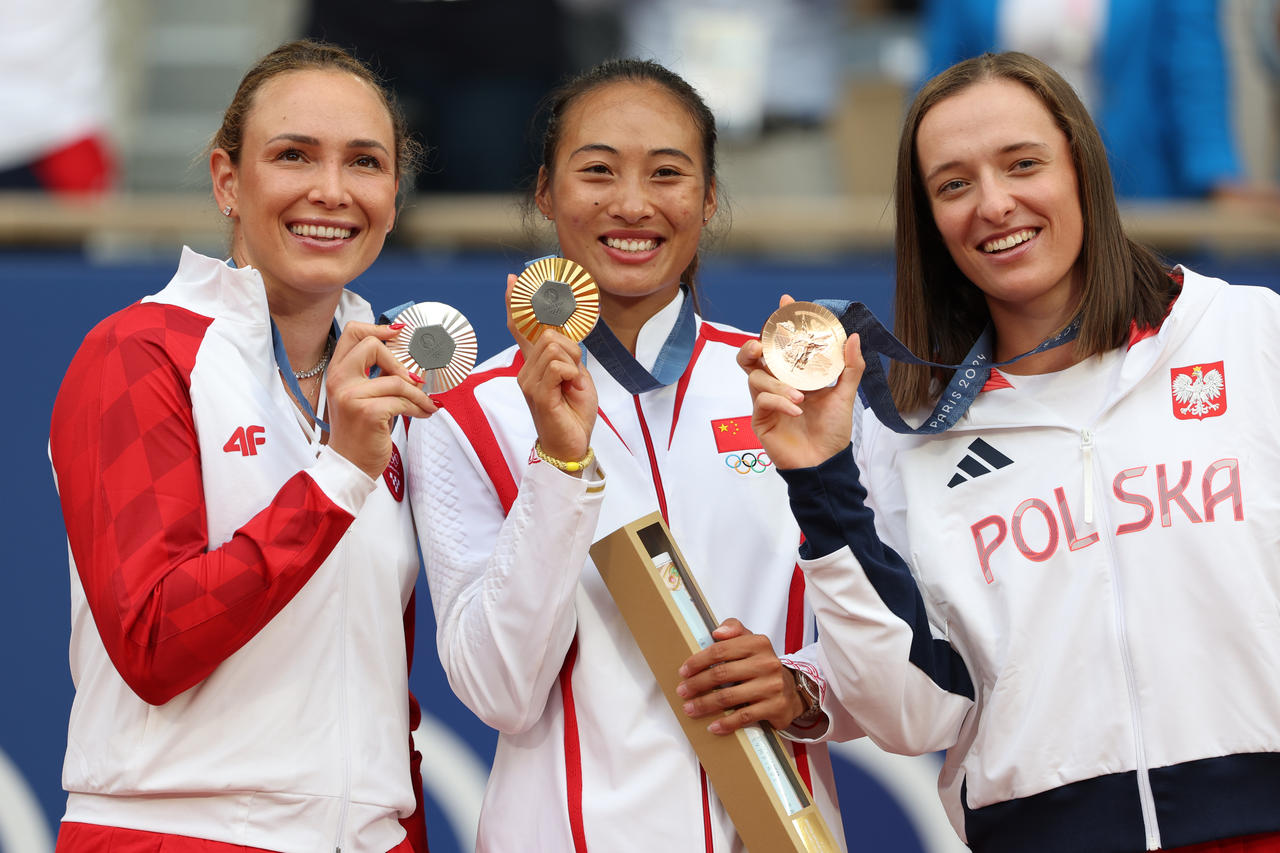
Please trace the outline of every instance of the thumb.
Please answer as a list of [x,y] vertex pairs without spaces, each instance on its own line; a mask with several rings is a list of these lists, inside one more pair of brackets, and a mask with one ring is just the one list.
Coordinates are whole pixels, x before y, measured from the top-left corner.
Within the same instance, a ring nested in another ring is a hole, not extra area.
[[856,332],[847,339],[844,352],[845,366],[839,379],[840,384],[850,383],[856,388],[860,381],[865,368],[865,361],[861,352],[860,337]]

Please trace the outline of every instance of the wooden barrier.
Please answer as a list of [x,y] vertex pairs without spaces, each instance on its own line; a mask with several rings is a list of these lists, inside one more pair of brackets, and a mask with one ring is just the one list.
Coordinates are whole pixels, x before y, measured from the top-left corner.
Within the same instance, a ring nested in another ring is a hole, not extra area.
[[[14,247],[123,244],[161,247],[185,242],[205,246],[224,242],[230,230],[209,197],[201,194],[115,195],[93,200],[64,200],[37,193],[0,193],[0,246]],[[818,197],[736,197],[732,203],[732,225],[725,233],[723,216],[711,226],[715,249],[733,253],[794,253],[892,250],[893,207],[888,197],[866,196]],[[400,215],[397,241],[424,248],[476,250],[523,249],[551,240],[551,229],[536,216],[529,232],[518,200],[507,195],[426,195],[415,198]],[[1166,252],[1193,250],[1280,254],[1280,217],[1233,204],[1125,202],[1121,209],[1129,235]]]

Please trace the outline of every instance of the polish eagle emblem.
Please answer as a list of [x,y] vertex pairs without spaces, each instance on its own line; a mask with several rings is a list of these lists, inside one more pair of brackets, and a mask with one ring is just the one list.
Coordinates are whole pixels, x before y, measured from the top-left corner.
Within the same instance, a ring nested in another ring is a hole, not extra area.
[[1201,364],[1173,369],[1171,390],[1175,417],[1182,419],[1193,419],[1202,420],[1207,417],[1221,416],[1226,410],[1226,388],[1223,361],[1210,364]]

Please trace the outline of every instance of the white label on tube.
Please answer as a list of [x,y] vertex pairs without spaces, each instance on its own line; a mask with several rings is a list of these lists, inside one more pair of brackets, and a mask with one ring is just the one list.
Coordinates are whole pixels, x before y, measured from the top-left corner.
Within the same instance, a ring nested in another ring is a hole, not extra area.
[[668,553],[664,552],[652,558],[653,563],[664,583],[668,588],[677,607],[701,648],[704,649],[715,643],[702,616],[697,609],[689,593],[677,568]]
[[744,729],[769,779],[782,802],[788,816],[793,815],[802,810],[804,806],[798,797],[782,767],[764,731],[757,725],[744,727]]

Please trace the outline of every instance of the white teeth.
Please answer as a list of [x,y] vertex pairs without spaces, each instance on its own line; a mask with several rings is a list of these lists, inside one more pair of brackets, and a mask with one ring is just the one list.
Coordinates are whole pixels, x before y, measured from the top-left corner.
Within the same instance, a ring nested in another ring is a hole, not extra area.
[[301,224],[295,224],[288,229],[296,235],[314,237],[321,239],[348,239],[351,235],[351,229],[328,226],[321,226]]
[[609,247],[629,252],[647,251],[652,250],[657,246],[657,240],[626,240],[614,238],[606,238],[606,243]]
[[1024,230],[1002,238],[988,242],[982,246],[982,250],[987,253],[992,253],[1006,250],[1030,239],[1038,233],[1035,229],[1024,229]]

